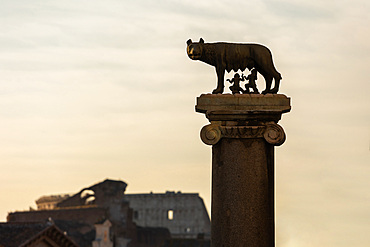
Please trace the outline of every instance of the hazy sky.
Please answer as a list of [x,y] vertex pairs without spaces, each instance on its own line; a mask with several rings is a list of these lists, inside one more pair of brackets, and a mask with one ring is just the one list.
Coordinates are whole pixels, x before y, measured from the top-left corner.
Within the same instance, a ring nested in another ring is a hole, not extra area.
[[[28,209],[40,195],[77,192],[82,188],[109,178],[122,180],[128,183],[128,192],[162,192],[169,190],[200,193],[210,209],[210,176],[211,148],[203,144],[199,137],[200,130],[207,122],[205,116],[194,112],[195,98],[216,88],[216,76],[213,67],[189,59],[185,51],[187,39],[198,41],[201,36],[206,42],[226,41],[263,43],[272,50],[276,67],[282,76],[280,92],[292,98],[292,112],[284,115],[280,123],[288,136],[285,144],[276,149],[276,187],[277,247],[327,247],[368,246],[370,239],[370,73],[370,4],[368,0],[323,1],[319,0],[247,1],[169,1],[161,0],[49,1],[45,0],[17,1],[3,0],[0,9],[0,133],[1,180],[0,219],[4,221],[8,211]],[[257,83],[260,91],[264,89],[262,77]]]

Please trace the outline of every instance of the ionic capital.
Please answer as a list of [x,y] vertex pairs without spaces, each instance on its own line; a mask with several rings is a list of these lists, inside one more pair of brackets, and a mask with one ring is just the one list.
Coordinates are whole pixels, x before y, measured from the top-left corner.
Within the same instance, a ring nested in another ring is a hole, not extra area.
[[253,138],[263,138],[270,144],[277,146],[283,144],[286,138],[283,128],[279,125],[273,122],[269,122],[258,126],[223,126],[218,123],[212,123],[203,127],[200,132],[200,136],[203,142],[208,145],[214,145],[218,143],[221,138],[244,138],[248,139]]

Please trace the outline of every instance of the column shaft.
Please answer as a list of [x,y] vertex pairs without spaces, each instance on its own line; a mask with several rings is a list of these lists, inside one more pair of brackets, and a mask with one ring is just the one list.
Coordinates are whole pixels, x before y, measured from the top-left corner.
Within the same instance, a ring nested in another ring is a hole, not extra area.
[[223,138],[216,144],[212,147],[212,222],[211,247],[273,247],[275,235],[274,232],[274,146],[268,143],[262,138],[245,139]]

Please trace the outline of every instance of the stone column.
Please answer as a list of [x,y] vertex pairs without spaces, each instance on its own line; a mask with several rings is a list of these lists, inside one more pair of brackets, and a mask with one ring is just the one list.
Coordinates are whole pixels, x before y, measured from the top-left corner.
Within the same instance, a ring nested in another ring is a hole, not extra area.
[[196,111],[205,114],[210,123],[201,129],[201,138],[204,143],[212,146],[212,181],[211,230],[211,247],[275,247],[274,195],[274,147],[282,144],[285,140],[285,134],[283,128],[277,124],[282,114],[290,111],[290,98],[280,94],[269,94],[265,95],[255,94],[204,94],[197,98]]

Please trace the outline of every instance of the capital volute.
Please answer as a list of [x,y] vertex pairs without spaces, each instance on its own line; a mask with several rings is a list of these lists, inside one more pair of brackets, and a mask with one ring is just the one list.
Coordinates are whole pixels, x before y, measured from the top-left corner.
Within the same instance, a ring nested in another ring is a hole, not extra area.
[[222,137],[221,128],[221,126],[217,124],[211,124],[204,126],[201,130],[200,135],[201,139],[205,144],[209,145],[213,145],[219,142],[219,141]]

